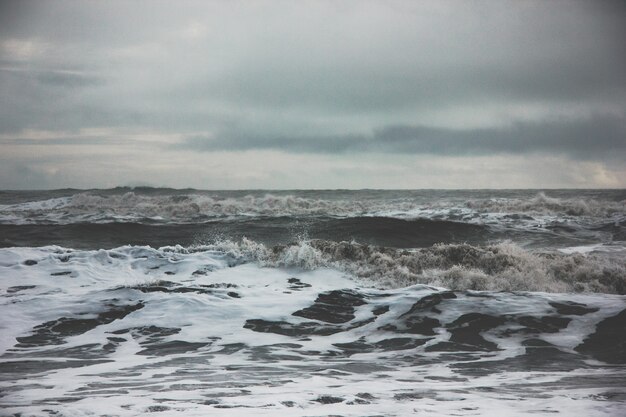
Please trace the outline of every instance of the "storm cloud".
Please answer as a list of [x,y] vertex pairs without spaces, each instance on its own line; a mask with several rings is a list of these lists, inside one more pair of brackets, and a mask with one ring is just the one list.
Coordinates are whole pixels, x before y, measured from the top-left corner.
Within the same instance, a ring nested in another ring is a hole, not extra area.
[[[490,186],[523,187],[539,183],[538,170],[518,164],[519,158],[555,158],[581,175],[556,181],[553,186],[626,186],[626,126],[626,3],[618,1],[347,1],[172,2],[159,1],[111,2],[28,1],[2,1],[0,12],[0,164],[20,166],[22,171],[3,168],[0,187],[107,186],[136,182],[179,187],[200,186],[224,173],[216,171],[222,158],[230,158],[239,171],[234,182],[226,175],[228,187],[331,187],[338,178],[346,188],[367,186],[368,178],[379,187],[398,187],[398,179],[389,167],[399,164],[410,171],[417,159],[429,158],[437,166],[460,157],[478,179],[510,160],[511,171]],[[305,181],[289,174],[296,157],[313,165],[324,160],[328,168]],[[462,184],[442,170],[439,185],[460,188],[481,185],[483,180]],[[41,182],[35,175],[29,183],[22,181],[24,170],[55,175]],[[415,179],[400,188],[431,186],[433,179]],[[272,164],[260,169],[267,152],[272,153]],[[352,168],[366,164],[369,174]],[[257,157],[259,169],[248,167]],[[151,161],[151,168],[136,161]]]
[[227,133],[216,137],[191,136],[177,146],[203,151],[266,149],[283,150],[289,152],[317,153],[360,152],[413,153],[439,155],[469,155],[550,153],[565,154],[577,159],[614,158],[626,158],[626,124],[623,119],[602,117],[590,120],[556,121],[541,123],[519,122],[507,127],[472,129],[468,130],[399,125],[380,128],[367,135],[310,136],[294,137],[274,137]]

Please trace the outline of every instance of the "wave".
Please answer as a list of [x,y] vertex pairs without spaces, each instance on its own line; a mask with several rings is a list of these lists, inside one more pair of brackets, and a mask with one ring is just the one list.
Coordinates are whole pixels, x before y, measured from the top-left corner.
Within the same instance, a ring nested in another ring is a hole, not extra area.
[[146,224],[139,222],[75,223],[63,225],[56,224],[10,225],[0,224],[0,247],[24,246],[31,247],[60,244],[74,248],[87,249],[107,248],[126,245],[149,245],[153,247],[167,246],[174,243],[186,246],[218,237],[239,240],[245,236],[256,241],[268,244],[288,243],[303,236],[312,238],[338,241],[347,240],[356,240],[363,243],[395,247],[423,247],[442,242],[484,242],[489,235],[488,229],[482,226],[450,221],[421,219],[409,220],[375,217],[333,218],[325,218],[308,221],[296,218],[284,217],[280,218],[247,218],[228,221],[211,220],[200,224]]
[[504,213],[517,213],[559,215],[580,216],[609,217],[616,215],[624,215],[626,212],[626,200],[618,201],[612,201],[577,198],[561,198],[549,197],[544,192],[540,192],[530,199],[507,199],[503,198],[474,200],[469,201],[465,204],[468,208],[477,210],[481,212]]
[[0,249],[0,266],[14,267],[45,262],[64,270],[76,262],[85,263],[88,268],[110,267],[111,262],[124,260],[133,271],[141,264],[149,265],[144,270],[151,276],[165,270],[152,268],[157,264],[180,270],[184,264],[188,277],[206,270],[206,257],[219,260],[223,268],[252,262],[264,268],[292,268],[310,270],[328,268],[342,272],[367,287],[386,289],[402,288],[418,284],[461,291],[469,290],[484,291],[518,291],[560,293],[589,293],[626,294],[626,259],[622,256],[612,256],[612,252],[535,252],[524,249],[512,243],[500,243],[491,245],[439,244],[420,249],[406,250],[348,242],[335,242],[323,240],[304,240],[286,245],[267,245],[245,238],[239,241],[224,240],[207,245],[178,246],[166,246],[156,249],[146,246],[124,246],[113,249],[84,251],[53,246],[38,248],[12,248]]
[[[0,249],[0,266],[12,267],[42,263],[64,270],[78,262],[90,270],[100,266],[108,268],[112,262],[118,263],[122,260],[129,265],[121,269],[137,269],[139,265],[146,265],[145,272],[151,275],[164,271],[164,267],[173,268],[180,273],[184,269],[187,276],[196,275],[207,268],[206,259],[220,259],[220,268],[253,263],[265,268],[294,268],[308,270],[327,268],[339,271],[368,287],[387,289],[402,288],[418,284],[455,290],[548,292],[555,293],[589,293],[626,294],[626,260],[620,253],[616,257],[609,251],[536,252],[524,249],[512,243],[501,243],[489,245],[453,244],[438,244],[422,249],[406,250],[348,242],[336,242],[324,240],[304,240],[286,245],[268,245],[244,238],[239,241],[225,240],[206,245],[178,246],[166,246],[156,249],[146,246],[124,246],[113,249],[85,251],[52,246],[37,248],[12,248]],[[161,269],[153,269],[154,265],[162,265]]]
[[[0,387],[3,391],[3,415],[101,415],[142,416],[147,414],[196,416],[257,415],[382,415],[413,415],[418,408],[430,415],[494,414],[496,409],[507,415],[553,414],[557,410],[566,415],[621,415],[623,410],[625,297],[602,294],[566,294],[448,291],[421,285],[395,289],[367,288],[363,279],[319,266],[388,264],[382,271],[405,262],[407,270],[449,269],[458,264],[497,276],[518,265],[539,260],[511,245],[476,247],[465,245],[441,245],[419,252],[400,251],[345,242],[307,241],[285,246],[267,246],[251,241],[217,243],[212,247],[169,247],[125,246],[113,249],[84,251],[54,247],[0,249],[2,336],[0,340]],[[584,262],[591,257],[557,257]],[[317,269],[269,268],[280,265]]]
[[[302,217],[309,216],[332,217],[360,217],[367,216],[408,219],[423,218],[480,223],[496,220],[505,222],[535,220],[524,215],[543,216],[548,215],[601,217],[606,218],[626,215],[626,200],[616,201],[575,198],[553,198],[540,193],[530,198],[501,198],[454,200],[434,198],[428,200],[406,197],[398,198],[358,199],[352,198],[336,199],[311,198],[294,195],[247,195],[239,197],[229,197],[201,194],[188,194],[146,195],[130,192],[120,194],[102,195],[92,192],[83,192],[71,196],[21,203],[0,205],[0,222],[6,224],[65,224],[85,222],[99,223],[114,222],[181,223],[198,223],[213,219],[256,217]],[[521,214],[516,217],[510,214]]]
[[133,192],[104,196],[90,193],[81,193],[71,196],[17,204],[0,206],[0,220],[4,222],[26,223],[49,222],[53,223],[135,221],[144,221],[195,222],[213,218],[265,216],[270,217],[323,215],[323,216],[345,216],[351,214],[363,214],[372,208],[365,203],[357,201],[333,201],[303,198],[291,195],[279,196],[268,194],[261,197],[249,195],[238,198],[223,198],[197,194],[183,195],[140,195]]
[[466,244],[438,244],[427,248],[408,250],[374,246],[352,242],[337,242],[322,240],[307,240],[287,245],[268,246],[245,238],[238,242],[224,241],[209,245],[187,249],[180,247],[166,249],[179,251],[214,250],[226,253],[239,262],[255,261],[266,267],[295,267],[309,269],[328,267],[336,269],[362,280],[366,284],[384,288],[395,288],[421,284],[457,290],[558,292],[586,292],[626,294],[626,261],[597,254],[538,253],[524,249],[512,243],[503,243],[481,246]]

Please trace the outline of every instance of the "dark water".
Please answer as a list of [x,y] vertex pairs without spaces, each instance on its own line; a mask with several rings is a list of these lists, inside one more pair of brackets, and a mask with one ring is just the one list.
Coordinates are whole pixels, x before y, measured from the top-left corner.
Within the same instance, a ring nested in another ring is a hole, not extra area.
[[186,246],[205,243],[224,238],[239,240],[244,237],[270,245],[294,242],[304,237],[337,241],[355,241],[376,245],[407,248],[428,246],[442,242],[461,242],[484,243],[489,239],[496,237],[497,233],[491,233],[483,226],[446,221],[424,219],[408,220],[374,217],[360,217],[340,219],[296,219],[285,217],[267,219],[216,221],[208,221],[198,224],[172,224],[154,225],[138,223],[122,223],[50,225],[0,225],[0,233],[3,237],[2,246],[33,246],[54,245],[62,242],[63,246],[85,249],[110,248],[126,245],[147,245],[158,247],[176,244]]
[[54,244],[69,247],[90,249],[107,248],[128,244],[156,246],[201,244],[221,239],[240,239],[244,237],[266,244],[285,244],[306,238],[365,243],[374,245],[406,248],[425,247],[437,243],[463,243],[482,244],[511,239],[522,246],[543,247],[563,247],[587,244],[621,242],[626,238],[625,217],[626,192],[622,190],[599,191],[595,190],[507,191],[341,191],[208,191],[141,188],[122,189],[79,191],[75,190],[0,192],[0,246],[38,246]]

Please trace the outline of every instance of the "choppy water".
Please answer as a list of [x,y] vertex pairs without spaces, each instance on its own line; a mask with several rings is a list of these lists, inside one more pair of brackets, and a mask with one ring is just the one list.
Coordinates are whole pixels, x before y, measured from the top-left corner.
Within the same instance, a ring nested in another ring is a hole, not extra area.
[[0,313],[4,319],[0,324],[0,405],[3,415],[192,415],[395,416],[418,415],[622,415],[626,409],[626,191],[318,191],[226,192],[124,188],[111,190],[24,192],[0,192]]

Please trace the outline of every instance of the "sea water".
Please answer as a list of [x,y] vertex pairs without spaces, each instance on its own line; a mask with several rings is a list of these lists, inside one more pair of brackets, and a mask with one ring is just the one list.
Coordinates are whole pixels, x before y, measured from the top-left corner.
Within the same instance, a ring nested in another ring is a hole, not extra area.
[[3,415],[37,416],[244,415],[326,416],[553,415],[617,416],[626,413],[626,192],[622,190],[476,191],[213,191],[142,188],[104,190],[64,190],[29,192],[0,191],[0,405]]

